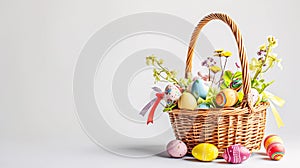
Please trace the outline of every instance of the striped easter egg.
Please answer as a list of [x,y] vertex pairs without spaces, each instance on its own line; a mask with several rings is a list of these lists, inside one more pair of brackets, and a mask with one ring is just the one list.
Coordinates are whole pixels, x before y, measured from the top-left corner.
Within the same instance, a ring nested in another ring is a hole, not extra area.
[[216,102],[218,106],[223,107],[230,107],[236,104],[238,100],[238,95],[236,91],[232,89],[227,88],[221,91],[221,92],[217,94],[216,98]]
[[268,146],[272,144],[272,143],[276,143],[277,142],[283,144],[283,142],[281,138],[278,136],[273,134],[268,136],[267,136],[264,141],[264,147],[267,151]]
[[284,156],[285,152],[285,148],[284,148],[283,144],[282,144],[278,142],[274,143],[273,143],[268,146],[267,150],[267,154],[270,158],[270,159],[278,161],[279,160]]

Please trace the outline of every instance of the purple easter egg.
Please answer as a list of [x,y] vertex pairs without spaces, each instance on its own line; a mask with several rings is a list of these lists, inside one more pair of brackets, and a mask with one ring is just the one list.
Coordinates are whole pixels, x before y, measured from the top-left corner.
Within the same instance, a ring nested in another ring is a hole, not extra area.
[[229,146],[224,152],[223,155],[222,155],[225,160],[229,163],[237,164],[241,163],[249,158],[251,154],[249,150],[241,145],[239,144]]
[[186,155],[187,151],[187,147],[185,143],[179,140],[173,140],[169,142],[167,146],[167,152],[171,157],[180,158]]

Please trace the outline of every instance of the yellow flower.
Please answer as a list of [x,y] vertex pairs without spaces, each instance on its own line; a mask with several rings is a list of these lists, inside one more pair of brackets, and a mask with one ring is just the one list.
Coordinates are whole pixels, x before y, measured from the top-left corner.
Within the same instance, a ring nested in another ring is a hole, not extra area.
[[255,71],[257,68],[261,66],[261,62],[259,62],[256,58],[252,58],[250,64],[249,63],[249,68],[251,71]]
[[268,38],[268,42],[269,42],[271,46],[275,46],[277,43],[277,41],[274,36],[269,36]]
[[229,51],[225,51],[221,53],[221,56],[228,57],[229,57],[233,54]]
[[217,49],[216,48],[215,53],[220,53],[224,51],[224,49]]
[[260,46],[259,49],[265,51],[266,49],[266,45],[264,44]]
[[221,68],[217,66],[211,66],[209,69],[214,73],[216,73],[222,70],[221,69]]

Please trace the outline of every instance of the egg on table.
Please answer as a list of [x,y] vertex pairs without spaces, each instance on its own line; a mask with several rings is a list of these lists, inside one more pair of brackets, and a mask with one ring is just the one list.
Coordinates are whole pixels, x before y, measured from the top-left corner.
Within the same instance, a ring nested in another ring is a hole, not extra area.
[[285,149],[282,143],[276,142],[277,143],[273,143],[268,146],[267,150],[267,154],[270,158],[270,159],[278,161],[279,160],[283,157],[285,153]]
[[267,151],[268,146],[273,143],[279,143],[283,144],[283,142],[281,138],[278,136],[273,134],[268,136],[265,138],[263,145],[264,143],[264,147]]
[[199,78],[195,80],[192,85],[191,92],[195,97],[197,100],[200,97],[204,99],[206,99],[206,97],[208,92],[208,88],[204,83],[204,81],[200,78]]
[[188,92],[186,92],[182,93],[182,94],[178,101],[178,105],[179,109],[183,109],[194,110],[197,106],[197,102],[195,98],[192,94]]
[[241,163],[249,158],[251,154],[249,150],[243,146],[239,144],[234,144],[236,145],[232,145],[227,148],[222,155],[223,158],[229,163],[237,164]]
[[218,149],[215,145],[208,143],[201,143],[197,145],[192,149],[192,155],[197,159],[201,161],[211,161],[217,158],[218,156]]
[[182,94],[180,90],[177,86],[173,84],[170,84],[166,86],[165,91],[164,99],[165,99],[168,105],[169,105],[175,102],[179,99]]
[[267,155],[273,160],[279,160],[283,157],[285,153],[285,149],[283,143],[283,141],[279,136],[275,135],[270,135],[266,137],[264,141],[264,146],[266,150]]
[[185,156],[187,152],[187,147],[185,143],[179,140],[174,140],[170,141],[167,145],[167,153],[172,157],[179,158]]
[[216,98],[216,102],[218,106],[223,107],[229,107],[233,106],[237,103],[238,99],[238,95],[236,91],[232,89],[228,88],[225,89],[224,89],[219,93],[217,94]]

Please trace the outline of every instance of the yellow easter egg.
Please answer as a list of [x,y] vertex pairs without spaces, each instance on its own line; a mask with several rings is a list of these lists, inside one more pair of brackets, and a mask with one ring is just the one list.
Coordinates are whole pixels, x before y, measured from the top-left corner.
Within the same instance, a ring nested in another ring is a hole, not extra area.
[[184,109],[193,110],[197,107],[197,102],[195,98],[192,94],[188,92],[184,92],[181,96],[178,101],[178,106],[180,109]]
[[236,104],[238,100],[238,95],[236,91],[232,89],[227,88],[221,91],[221,92],[217,94],[216,98],[216,102],[218,106],[225,107],[230,107]]
[[217,158],[218,156],[218,149],[215,145],[207,143],[203,143],[196,145],[192,150],[192,155],[197,159],[201,161],[211,161]]

